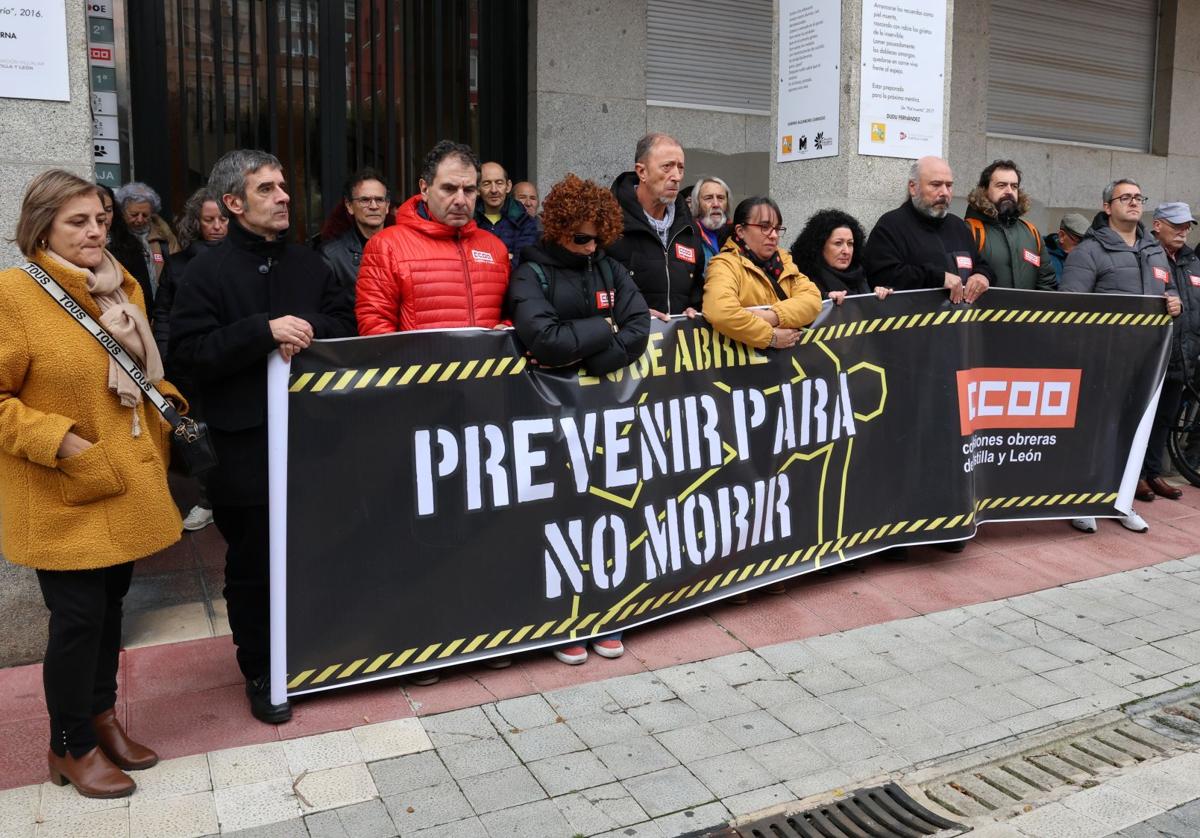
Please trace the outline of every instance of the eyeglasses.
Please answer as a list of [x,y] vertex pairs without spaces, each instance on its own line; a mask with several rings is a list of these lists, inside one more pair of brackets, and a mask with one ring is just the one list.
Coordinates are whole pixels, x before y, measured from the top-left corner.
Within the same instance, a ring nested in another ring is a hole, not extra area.
[[1137,203],[1143,205],[1147,203],[1149,199],[1148,196],[1134,193],[1118,196],[1114,196],[1111,201],[1127,204]]
[[573,233],[572,239],[574,244],[581,246],[598,241],[598,236],[590,234],[580,233]]
[[390,203],[390,199],[386,197],[364,196],[351,199],[353,202],[361,206],[381,205]]
[[769,235],[773,232],[781,237],[787,233],[787,227],[783,226],[775,226],[768,223],[750,223],[745,226],[759,228],[764,235]]

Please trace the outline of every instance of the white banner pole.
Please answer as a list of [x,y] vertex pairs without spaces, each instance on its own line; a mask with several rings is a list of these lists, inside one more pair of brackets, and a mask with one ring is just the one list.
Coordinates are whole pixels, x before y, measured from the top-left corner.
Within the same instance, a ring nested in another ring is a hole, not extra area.
[[283,360],[278,352],[273,352],[268,360],[267,395],[268,419],[268,461],[270,566],[269,570],[270,590],[270,700],[272,704],[283,704],[287,699],[286,575],[287,571],[287,510],[288,384],[290,372],[290,362]]

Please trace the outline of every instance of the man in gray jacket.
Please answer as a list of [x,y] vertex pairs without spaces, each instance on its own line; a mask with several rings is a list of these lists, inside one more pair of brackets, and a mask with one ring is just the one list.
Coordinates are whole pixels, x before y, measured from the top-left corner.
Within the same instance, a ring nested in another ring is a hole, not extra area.
[[[1099,218],[1080,243],[1071,251],[1065,263],[1059,289],[1068,292],[1162,295],[1167,311],[1173,318],[1179,316],[1183,308],[1172,281],[1172,268],[1163,247],[1140,223],[1146,198],[1137,183],[1129,179],[1119,179],[1108,185],[1102,195],[1107,225]],[[1141,516],[1134,512],[1117,520],[1126,528],[1136,532],[1146,532],[1150,528]],[[1096,520],[1090,517],[1071,520],[1074,527],[1085,532],[1096,532]],[[1153,492],[1144,477],[1139,483],[1136,495],[1153,497]]]

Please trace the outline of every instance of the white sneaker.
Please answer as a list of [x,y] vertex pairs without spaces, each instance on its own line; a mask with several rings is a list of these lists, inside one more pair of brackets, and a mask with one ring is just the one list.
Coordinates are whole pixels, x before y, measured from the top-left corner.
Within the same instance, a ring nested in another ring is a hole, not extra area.
[[1086,533],[1094,533],[1098,530],[1095,517],[1084,517],[1072,519],[1070,523],[1076,529]]
[[1143,533],[1148,531],[1149,527],[1146,521],[1138,514],[1135,512],[1120,518],[1119,517],[1118,522],[1127,529],[1136,532]]
[[196,504],[183,519],[183,529],[190,532],[200,530],[213,523],[213,513],[211,509]]

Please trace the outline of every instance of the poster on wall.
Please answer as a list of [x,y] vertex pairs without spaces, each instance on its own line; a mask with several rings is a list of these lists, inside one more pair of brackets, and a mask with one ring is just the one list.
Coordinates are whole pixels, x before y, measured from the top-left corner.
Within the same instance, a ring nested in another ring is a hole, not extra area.
[[945,0],[904,0],[903,4],[889,0],[864,0],[862,10],[861,67],[859,123],[859,154],[914,159],[927,155],[942,156],[944,101],[946,6]]
[[833,156],[838,154],[841,0],[781,0],[779,7],[779,75],[776,161],[781,162]]
[[64,101],[70,100],[68,68],[65,0],[28,0],[12,5],[0,6],[0,97],[7,98]]

